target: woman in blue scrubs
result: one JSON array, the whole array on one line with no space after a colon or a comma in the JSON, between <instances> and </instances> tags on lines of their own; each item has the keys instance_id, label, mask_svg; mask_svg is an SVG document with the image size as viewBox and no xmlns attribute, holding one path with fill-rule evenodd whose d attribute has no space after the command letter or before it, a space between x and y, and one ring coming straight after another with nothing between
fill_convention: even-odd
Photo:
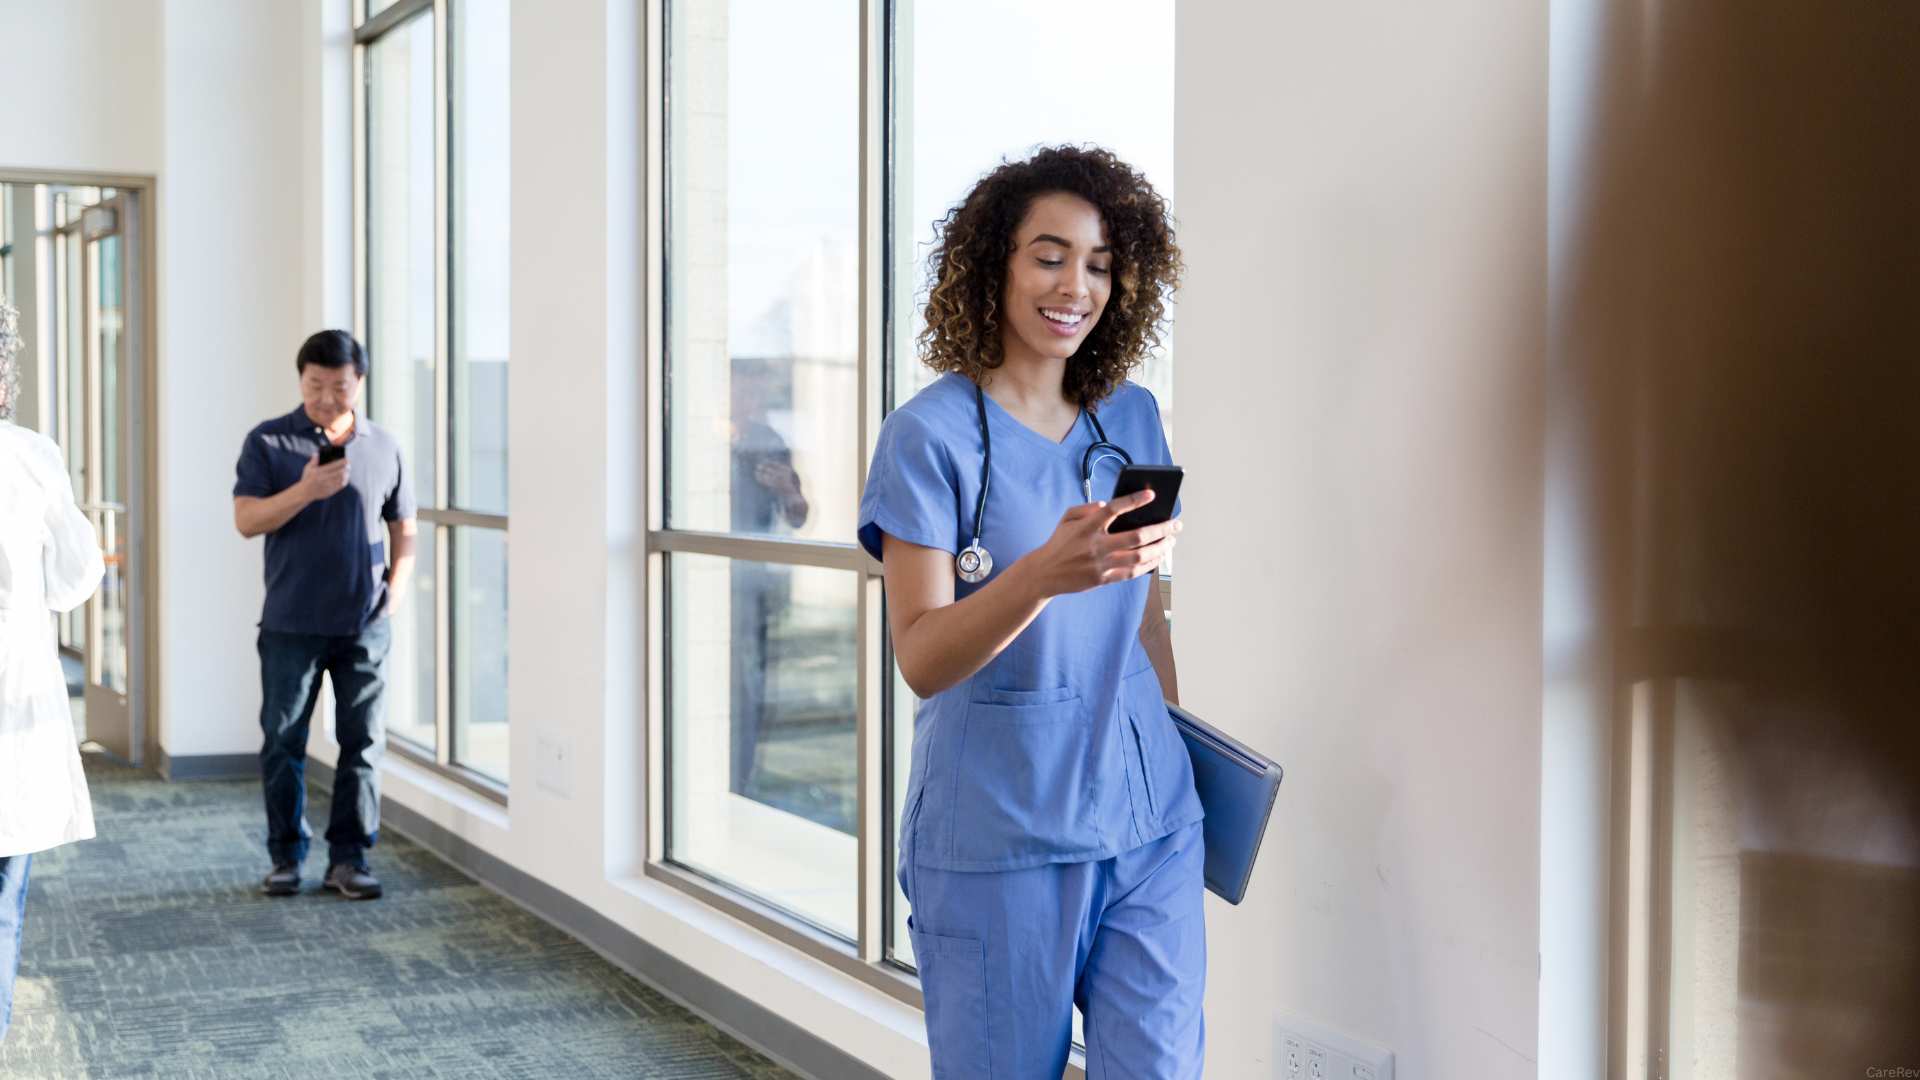
<instances>
[{"instance_id":1,"label":"woman in blue scrubs","mask_svg":"<svg viewBox=\"0 0 1920 1080\"><path fill-rule=\"evenodd\" d=\"M903 676L919 698L899 868L924 995L935 1077L1059 1077L1067 1061L1074 1005L1084 1017L1089 1078L1201 1076L1205 947L1200 816L1188 758L1162 701L1175 697L1175 674L1156 574L1181 528L1178 520L1112 535L1106 526L1152 494L1108 500L1123 452L1139 465L1171 463L1154 396L1126 378L1156 343L1181 267L1165 204L1140 174L1104 151L1061 147L995 169L943 220L933 256L921 359L943 375L888 417L879 437L860 511L860 543L883 562L893 646Z\"/></svg>"}]
</instances>

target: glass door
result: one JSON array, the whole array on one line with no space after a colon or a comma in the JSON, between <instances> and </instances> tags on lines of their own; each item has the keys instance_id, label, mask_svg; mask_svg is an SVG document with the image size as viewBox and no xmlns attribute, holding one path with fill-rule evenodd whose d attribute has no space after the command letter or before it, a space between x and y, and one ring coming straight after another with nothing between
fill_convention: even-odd
<instances>
[{"instance_id":1,"label":"glass door","mask_svg":"<svg viewBox=\"0 0 1920 1080\"><path fill-rule=\"evenodd\" d=\"M100 588L88 603L59 620L60 646L81 686L77 735L130 762L139 763L141 743L132 702L138 651L134 646L138 607L134 504L136 499L133 394L138 368L138 319L129 316L137 291L129 221L135 210L132 194L97 188L57 188L52 191L53 321L51 368L54 414L52 432L66 457L77 502L91 522L102 547L106 571Z\"/></svg>"},{"instance_id":2,"label":"glass door","mask_svg":"<svg viewBox=\"0 0 1920 1080\"><path fill-rule=\"evenodd\" d=\"M129 703L130 673L130 528L127 439L129 421L125 242L121 228L123 198L117 197L87 209L81 217L85 284L84 316L89 490L82 505L93 523L104 553L105 576L88 609L85 703L89 738L126 760L135 758Z\"/></svg>"}]
</instances>

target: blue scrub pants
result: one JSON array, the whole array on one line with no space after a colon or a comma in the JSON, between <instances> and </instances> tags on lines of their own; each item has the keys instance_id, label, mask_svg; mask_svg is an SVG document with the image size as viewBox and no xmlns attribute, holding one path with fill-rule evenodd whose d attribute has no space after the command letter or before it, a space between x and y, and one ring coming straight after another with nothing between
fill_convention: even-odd
<instances>
[{"instance_id":1,"label":"blue scrub pants","mask_svg":"<svg viewBox=\"0 0 1920 1080\"><path fill-rule=\"evenodd\" d=\"M1089 1080L1200 1078L1204 1051L1205 944L1202 825L1196 823L1119 856L1097 862L1052 864L999 873L953 872L914 866L910 850L903 861L902 885L913 907L909 927L925 999L929 1041L935 1080L1028 1080L1060 1077L1068 1060L1074 1004L1084 1015Z\"/></svg>"},{"instance_id":2,"label":"blue scrub pants","mask_svg":"<svg viewBox=\"0 0 1920 1080\"><path fill-rule=\"evenodd\" d=\"M30 855L0 856L0 1039L4 1039L9 1024L24 925Z\"/></svg>"}]
</instances>

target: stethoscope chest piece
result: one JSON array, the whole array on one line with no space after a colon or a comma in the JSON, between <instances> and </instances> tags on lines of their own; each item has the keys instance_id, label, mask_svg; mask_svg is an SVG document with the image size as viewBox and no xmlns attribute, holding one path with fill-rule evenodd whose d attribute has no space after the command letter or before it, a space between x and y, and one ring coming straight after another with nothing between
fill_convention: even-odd
<instances>
[{"instance_id":1,"label":"stethoscope chest piece","mask_svg":"<svg viewBox=\"0 0 1920 1080\"><path fill-rule=\"evenodd\" d=\"M993 565L991 554L976 541L960 551L955 560L957 576L966 583L975 584L985 580L992 573Z\"/></svg>"},{"instance_id":2,"label":"stethoscope chest piece","mask_svg":"<svg viewBox=\"0 0 1920 1080\"><path fill-rule=\"evenodd\" d=\"M993 572L992 556L980 542L986 503L991 481L991 436L986 412L984 392L976 382L974 388L977 413L983 455L980 482L973 519L972 542L958 553L955 559L956 573L961 581L971 584L982 582ZM1112 456L1125 464L1132 464L1131 456L1121 447L1108 441L1103 427L1095 414L1083 406L1082 412L1094 429L1095 439L1083 455L1081 470L1083 492L1087 501L1092 502L1092 471L1097 460Z\"/></svg>"}]
</instances>

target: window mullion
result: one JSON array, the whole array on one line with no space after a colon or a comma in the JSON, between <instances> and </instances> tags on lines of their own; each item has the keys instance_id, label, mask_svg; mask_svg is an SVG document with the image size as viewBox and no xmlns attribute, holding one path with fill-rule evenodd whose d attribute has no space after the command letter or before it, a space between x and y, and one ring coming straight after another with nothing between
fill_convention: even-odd
<instances>
[{"instance_id":1,"label":"window mullion","mask_svg":"<svg viewBox=\"0 0 1920 1080\"><path fill-rule=\"evenodd\" d=\"M450 358L450 129L450 87L448 0L434 0L433 82L436 92L434 107L434 367L433 450L435 456L433 506L437 509L450 506L449 404L452 369ZM453 590L452 528L439 524L436 528L436 704L437 758L443 766L453 762L452 730L453 646L451 639Z\"/></svg>"},{"instance_id":2,"label":"window mullion","mask_svg":"<svg viewBox=\"0 0 1920 1080\"><path fill-rule=\"evenodd\" d=\"M645 354L646 374L643 407L648 432L646 446L646 485L644 602L647 614L645 700L642 718L646 731L642 776L645 787L643 864L651 864L666 856L666 787L665 728L666 724L665 557L651 539L656 531L665 527L666 440L664 419L665 333L665 282L667 277L665 164L667 119L665 86L667 53L665 35L666 3L645 4L645 65L643 122L645 126Z\"/></svg>"},{"instance_id":3,"label":"window mullion","mask_svg":"<svg viewBox=\"0 0 1920 1080\"><path fill-rule=\"evenodd\" d=\"M885 301L884 216L885 183L884 0L863 0L860 36L860 87L859 240L858 449L854 456L855 491L864 490L865 474L883 410ZM858 570L859 594L856 622L857 679L856 710L858 867L858 954L864 962L879 963L884 957L885 866L884 701L880 582L863 563Z\"/></svg>"}]
</instances>

